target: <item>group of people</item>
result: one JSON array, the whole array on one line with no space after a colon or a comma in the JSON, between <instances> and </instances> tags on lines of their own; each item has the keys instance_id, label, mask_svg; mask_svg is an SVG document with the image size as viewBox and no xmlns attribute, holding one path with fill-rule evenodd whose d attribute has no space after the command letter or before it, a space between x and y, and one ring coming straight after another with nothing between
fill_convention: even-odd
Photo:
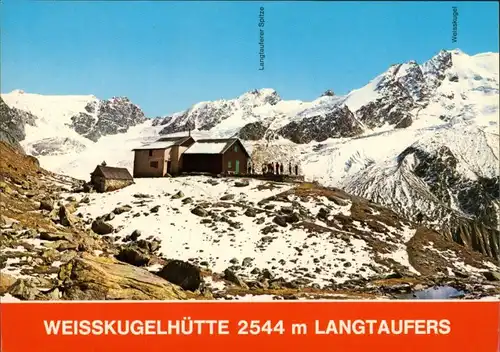
<instances>
[{"instance_id":1,"label":"group of people","mask_svg":"<svg viewBox=\"0 0 500 352\"><path fill-rule=\"evenodd\" d=\"M262 174L268 174L281 175L285 174L285 167L283 163L275 162L270 162L272 163L264 164L262 166ZM293 165L290 161L288 164L288 175L297 175L299 174L298 165L291 166Z\"/></svg>"}]
</instances>

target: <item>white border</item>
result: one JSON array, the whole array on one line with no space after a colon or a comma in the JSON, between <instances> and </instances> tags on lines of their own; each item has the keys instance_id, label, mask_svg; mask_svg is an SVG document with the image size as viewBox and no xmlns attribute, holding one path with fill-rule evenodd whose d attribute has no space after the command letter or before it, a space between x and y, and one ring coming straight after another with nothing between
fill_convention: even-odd
<instances>
[{"instance_id":1,"label":"white border","mask_svg":"<svg viewBox=\"0 0 500 352\"><path fill-rule=\"evenodd\" d=\"M73 300L58 300L44 301L40 300L22 301L11 301L3 302L0 298L0 306L4 304L70 304L79 303L92 304L96 303L109 304L134 303L144 304L155 303L171 303L194 304L204 303L207 304L275 304L292 303L296 304L307 303L340 303L364 303L368 304L377 302L384 303L395 303L395 302L408 304L413 303L466 303L470 302L483 303L496 303L500 305L500 298L493 300L481 300L477 299L471 300L465 300L445 299L441 300L427 299L410 300L398 299L380 299L352 300L321 299L299 300L287 300L255 301L233 300L148 300L101 300L93 301L87 300L81 301Z\"/></svg>"}]
</instances>

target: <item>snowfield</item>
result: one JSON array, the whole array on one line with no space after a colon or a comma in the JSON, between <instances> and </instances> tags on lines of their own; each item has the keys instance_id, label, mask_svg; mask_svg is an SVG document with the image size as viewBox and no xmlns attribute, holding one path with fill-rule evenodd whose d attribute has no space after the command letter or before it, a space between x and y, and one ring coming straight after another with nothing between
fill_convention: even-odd
<instances>
[{"instance_id":1,"label":"snowfield","mask_svg":"<svg viewBox=\"0 0 500 352\"><path fill-rule=\"evenodd\" d=\"M132 205L132 211L115 216L109 223L116 229L114 240L120 241L138 229L144 238L153 237L161 240L161 251L167 258L193 261L203 263L215 272L221 272L235 264L241 265L239 274L249 279L256 276L255 268L260 270L267 268L278 276L290 281L300 278L307 278L311 284L328 285L334 281L339 283L353 277L371 277L391 270L378 263L375 259L376 251L369 242L356 234L356 228L381 240L395 243L394 250L384 254L382 258L390 258L418 276L417 271L409 264L405 244L415 231L405 225L402 230L386 226L378 233L353 222L354 228L336 229L317 219L321 208L328 208L331 212L328 219L333 222L337 215L348 219L351 205L347 200L342 206L324 197L310 197L306 200L289 194L282 200L273 200L275 196L292 189L291 184L273 184L271 188L265 181L251 180L247 187L236 187L233 179L217 179L201 176L155 179L136 179L135 184L124 189L110 193L89 195L90 204L81 203L77 211L85 219L93 219L112 212L117 206ZM311 226L319 226L321 231L310 231L299 226L278 226L273 220L279 211L290 207L310 218ZM190 211L201 205L211 215L197 216ZM257 214L250 216L246 213L248 209L255 209ZM182 191L182 197L171 197ZM261 201L270 198L264 205ZM230 199L220 201L225 196Z\"/></svg>"}]
</instances>

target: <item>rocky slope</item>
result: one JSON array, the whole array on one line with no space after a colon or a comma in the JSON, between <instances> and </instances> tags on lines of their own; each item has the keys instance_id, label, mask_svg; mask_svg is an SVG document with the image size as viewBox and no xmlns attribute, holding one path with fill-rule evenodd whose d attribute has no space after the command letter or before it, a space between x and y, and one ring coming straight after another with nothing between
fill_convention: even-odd
<instances>
[{"instance_id":1,"label":"rocky slope","mask_svg":"<svg viewBox=\"0 0 500 352\"><path fill-rule=\"evenodd\" d=\"M25 129L26 124L33 126L35 125L35 117L29 113L15 108L10 108L0 96L0 141L5 142L14 146L19 150L23 150L21 146L20 142L24 140L26 136Z\"/></svg>"},{"instance_id":2,"label":"rocky slope","mask_svg":"<svg viewBox=\"0 0 500 352\"><path fill-rule=\"evenodd\" d=\"M0 195L1 257L0 300L18 299L25 300L53 300L140 299L178 299L197 298L197 294L186 292L179 287L147 271L119 261L114 258L119 248L108 243L102 238L86 228L81 220L73 213L77 204L73 198L65 199L61 198L62 193L80 185L80 181L52 173L40 168L37 159L22 154L6 143L0 141Z\"/></svg>"},{"instance_id":3,"label":"rocky slope","mask_svg":"<svg viewBox=\"0 0 500 352\"><path fill-rule=\"evenodd\" d=\"M71 126L76 132L89 139L95 142L101 137L106 135L124 133L131 127L143 123L146 119L143 112L138 106L131 103L129 99L124 97L115 97L109 100L98 100L91 102L85 106L85 112L81 112L76 115L71 117Z\"/></svg>"},{"instance_id":4,"label":"rocky slope","mask_svg":"<svg viewBox=\"0 0 500 352\"><path fill-rule=\"evenodd\" d=\"M2 155L0 179L1 201L2 250L0 295L3 299L40 300L193 299L277 299L352 298L365 299L385 297L404 298L412 292L435 286L453 287L463 298L481 298L500 294L500 275L488 258L445 240L442 235L406 220L390 210L339 190L311 184L298 185L247 180L222 179L199 176L173 179L144 180L119 191L102 194L82 192L80 181L51 173L40 168L35 158L22 155L4 143L0 143Z\"/></svg>"},{"instance_id":5,"label":"rocky slope","mask_svg":"<svg viewBox=\"0 0 500 352\"><path fill-rule=\"evenodd\" d=\"M357 175L344 183L345 189L373 200L390 206L411 219L427 224L447 235L448 238L500 261L500 234L499 230L500 188L498 172L494 167L498 162L498 154L488 148L490 135L481 129L450 129L445 131L438 131L426 141L421 141L410 146L401 152L396 159L382 164L370 165ZM440 137L449 142L456 141L447 145L433 142Z\"/></svg>"}]
</instances>

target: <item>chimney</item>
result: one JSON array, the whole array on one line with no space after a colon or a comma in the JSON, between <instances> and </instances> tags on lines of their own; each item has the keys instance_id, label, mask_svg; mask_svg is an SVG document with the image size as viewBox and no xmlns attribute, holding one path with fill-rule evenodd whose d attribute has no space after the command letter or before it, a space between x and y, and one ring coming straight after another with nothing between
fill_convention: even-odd
<instances>
[{"instance_id":1,"label":"chimney","mask_svg":"<svg viewBox=\"0 0 500 352\"><path fill-rule=\"evenodd\" d=\"M188 133L189 138L191 135L191 129L189 126Z\"/></svg>"}]
</instances>

